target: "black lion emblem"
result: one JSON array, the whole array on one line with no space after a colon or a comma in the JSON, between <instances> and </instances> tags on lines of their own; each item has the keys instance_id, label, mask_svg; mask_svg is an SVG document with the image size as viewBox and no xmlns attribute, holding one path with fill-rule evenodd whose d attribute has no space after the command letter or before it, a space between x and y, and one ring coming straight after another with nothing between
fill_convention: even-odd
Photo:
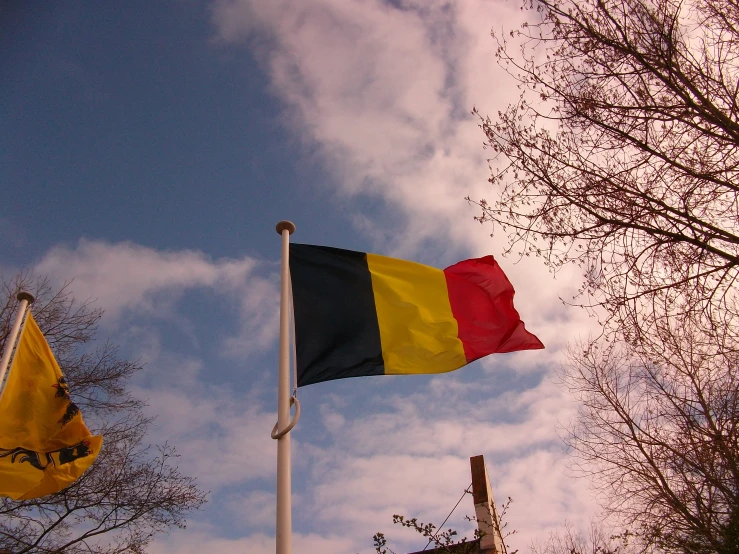
<instances>
[{"instance_id":1,"label":"black lion emblem","mask_svg":"<svg viewBox=\"0 0 739 554\"><path fill-rule=\"evenodd\" d=\"M78 459L85 457L93 453L90 447L90 442L85 440L74 445L66 447L46 453L41 453L19 447L12 449L6 449L0 448L0 458L11 456L11 463L28 463L36 469L43 471L50 465L55 468L57 464L53 455L58 454L58 465L64 465L73 462Z\"/></svg>"},{"instance_id":2,"label":"black lion emblem","mask_svg":"<svg viewBox=\"0 0 739 554\"><path fill-rule=\"evenodd\" d=\"M72 401L69 392L69 388L64 377L62 375L59 379L57 384L52 385L52 387L56 388L55 398L60 398L65 400L68 402L66 410L63 416L58 421L63 427L68 423L79 413L79 409Z\"/></svg>"}]
</instances>

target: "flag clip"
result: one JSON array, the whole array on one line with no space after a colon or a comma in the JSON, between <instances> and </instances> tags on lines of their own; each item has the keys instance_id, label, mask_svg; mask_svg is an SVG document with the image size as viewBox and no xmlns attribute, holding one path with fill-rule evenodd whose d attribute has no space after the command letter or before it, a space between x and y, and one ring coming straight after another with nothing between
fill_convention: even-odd
<instances>
[{"instance_id":1,"label":"flag clip","mask_svg":"<svg viewBox=\"0 0 739 554\"><path fill-rule=\"evenodd\" d=\"M271 438L277 440L281 438L292 430L296 423L297 423L300 416L300 405L298 400L295 395L290 398L290 406L295 405L295 415L291 422L281 431L278 432L278 426L279 422L274 425L271 435Z\"/></svg>"}]
</instances>

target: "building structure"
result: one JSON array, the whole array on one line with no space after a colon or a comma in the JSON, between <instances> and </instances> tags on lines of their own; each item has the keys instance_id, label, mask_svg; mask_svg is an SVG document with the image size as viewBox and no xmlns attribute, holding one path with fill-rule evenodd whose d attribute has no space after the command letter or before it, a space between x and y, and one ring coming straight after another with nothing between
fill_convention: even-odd
<instances>
[{"instance_id":1,"label":"building structure","mask_svg":"<svg viewBox=\"0 0 739 554\"><path fill-rule=\"evenodd\" d=\"M472 493L475 511L475 517L480 538L462 543L430 549L409 554L507 554L500 528L500 523L483 455L470 457L470 462L472 482Z\"/></svg>"}]
</instances>

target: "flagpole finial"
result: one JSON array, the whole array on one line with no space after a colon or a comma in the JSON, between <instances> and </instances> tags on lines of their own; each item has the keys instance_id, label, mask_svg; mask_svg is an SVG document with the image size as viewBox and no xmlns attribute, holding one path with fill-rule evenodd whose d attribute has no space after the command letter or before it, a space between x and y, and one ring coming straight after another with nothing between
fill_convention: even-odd
<instances>
[{"instance_id":1,"label":"flagpole finial","mask_svg":"<svg viewBox=\"0 0 739 554\"><path fill-rule=\"evenodd\" d=\"M35 297L33 295L26 291L20 291L17 295L17 300L20 301L25 300L29 303L27 304L31 304L35 301Z\"/></svg>"},{"instance_id":2,"label":"flagpole finial","mask_svg":"<svg viewBox=\"0 0 739 554\"><path fill-rule=\"evenodd\" d=\"M289 234L293 234L295 232L296 228L295 224L288 220L284 220L279 222L276 226L276 230L278 234L282 234L283 230L288 230Z\"/></svg>"}]
</instances>

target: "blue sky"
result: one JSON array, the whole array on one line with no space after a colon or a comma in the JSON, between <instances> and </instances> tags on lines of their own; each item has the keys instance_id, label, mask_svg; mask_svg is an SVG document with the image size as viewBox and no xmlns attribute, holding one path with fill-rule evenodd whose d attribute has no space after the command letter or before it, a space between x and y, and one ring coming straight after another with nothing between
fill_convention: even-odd
<instances>
[{"instance_id":1,"label":"blue sky","mask_svg":"<svg viewBox=\"0 0 739 554\"><path fill-rule=\"evenodd\" d=\"M386 530L400 551L422 549L424 542L391 528L394 512L440 523L469 483L469 456L485 454L497 498L512 497L513 546L523 548L568 521L584 527L595 506L584 482L570 478L556 430L572 416L574 406L552 378L568 342L592 327L582 312L564 307L559 299L572 294L580 280L576 271L550 275L539 260L501 257L505 238L476 223L464 196L492 198L482 134L470 109L493 115L515 97L516 89L496 65L490 28L513 28L521 22L517 5L500 1L258 0L185 1L173 2L57 2L34 7L16 3L0 15L0 199L0 270L6 276L27 267L61 282L69 278L78 299L94 298L107 311L99 333L147 364L133 385L159 419L150 440L173 442L182 454L181 467L211 492L209 503L186 529L156 539L151 552L273 552L275 447L268 434L275 421L279 240L273 226L283 218L297 223L294 240L399 256L441 267L471 256L495 254L517 290L516 304L527 325L548 346L546 350L491 357L448 375L354 379L310 386L299 392L304 414L293 435L295 552L307 553L370 552L373 533ZM471 500L462 503L454 526L469 528L461 516L473 512Z\"/></svg>"}]
</instances>

